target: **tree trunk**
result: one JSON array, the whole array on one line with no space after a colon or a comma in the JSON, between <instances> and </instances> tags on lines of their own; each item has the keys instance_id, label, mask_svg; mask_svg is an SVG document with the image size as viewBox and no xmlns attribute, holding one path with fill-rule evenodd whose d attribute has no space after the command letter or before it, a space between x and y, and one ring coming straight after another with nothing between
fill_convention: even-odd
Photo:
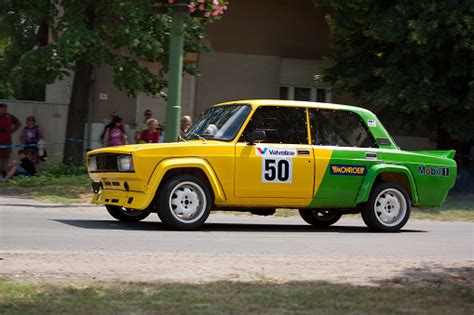
<instances>
[{"instance_id":1,"label":"tree trunk","mask_svg":"<svg viewBox=\"0 0 474 315\"><path fill-rule=\"evenodd\" d=\"M84 61L77 61L75 74L73 84L71 99L69 107L66 132L66 138L63 159L63 163L67 165L82 165L84 158L84 136L85 124L87 119L89 96L91 84L91 76L93 67L91 64Z\"/></svg>"},{"instance_id":2,"label":"tree trunk","mask_svg":"<svg viewBox=\"0 0 474 315\"><path fill-rule=\"evenodd\" d=\"M66 131L66 138L63 159L63 164L80 166L84 160L84 131L88 113L92 80L93 65L83 60L77 60L72 92L69 108ZM96 16L96 0L90 0L85 11L85 15L87 27L91 30L95 30Z\"/></svg>"}]
</instances>

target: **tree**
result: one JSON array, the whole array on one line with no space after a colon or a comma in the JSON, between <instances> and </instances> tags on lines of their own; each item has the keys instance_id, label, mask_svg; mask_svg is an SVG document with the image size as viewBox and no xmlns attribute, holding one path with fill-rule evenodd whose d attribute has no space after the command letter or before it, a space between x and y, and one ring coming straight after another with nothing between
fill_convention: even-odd
<instances>
[{"instance_id":1,"label":"tree","mask_svg":"<svg viewBox=\"0 0 474 315\"><path fill-rule=\"evenodd\" d=\"M83 138L84 130L87 114L92 71L95 67L110 66L114 69L114 84L130 96L134 96L137 90L156 95L164 95L163 90L167 84L166 77L168 61L169 39L171 21L167 5L176 1L152 0L41 0L16 1L8 0L7 5L12 9L25 14L32 11L41 18L39 26L47 24L53 37L46 45L41 45L23 55L20 63L16 68L17 73L26 73L49 84L74 72L74 79L67 123L66 142L63 160L65 164L81 164L83 159L83 143L75 140ZM203 10L209 8L217 12L204 20L186 14L184 34L184 52L199 52L208 48L203 42L204 27L206 23L215 19L224 12L224 0L207 1L196 1L203 4ZM141 66L140 60L161 63L162 67L158 76ZM194 75L197 69L192 65L185 65L183 70ZM155 14L153 3L160 3L162 14Z\"/></svg>"},{"instance_id":2,"label":"tree","mask_svg":"<svg viewBox=\"0 0 474 315\"><path fill-rule=\"evenodd\" d=\"M15 68L22 55L31 50L36 45L37 31L41 19L40 15L32 14L32 9L42 3L33 3L31 7L26 6L22 6L23 10L17 10L20 6L17 1L0 2L0 98L18 99L27 100L35 100L39 101L44 100L45 83L27 74L15 72Z\"/></svg>"},{"instance_id":3,"label":"tree","mask_svg":"<svg viewBox=\"0 0 474 315\"><path fill-rule=\"evenodd\" d=\"M473 93L474 27L474 2L470 0L390 1L356 0L352 1L338 0L314 0L319 5L328 5L333 9L327 18L331 31L332 54L330 58L333 63L318 79L330 83L337 89L349 92L366 103L383 105L390 118L397 117L405 126L408 122L423 121L430 129L438 131L438 147L445 147L446 136L466 140L474 138L474 97Z\"/></svg>"}]
</instances>

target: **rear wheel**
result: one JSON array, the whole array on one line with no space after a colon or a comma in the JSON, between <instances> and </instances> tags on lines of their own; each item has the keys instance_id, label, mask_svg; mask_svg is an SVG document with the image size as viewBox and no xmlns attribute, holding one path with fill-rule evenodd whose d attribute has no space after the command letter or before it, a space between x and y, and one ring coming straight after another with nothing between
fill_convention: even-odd
<instances>
[{"instance_id":1,"label":"rear wheel","mask_svg":"<svg viewBox=\"0 0 474 315\"><path fill-rule=\"evenodd\" d=\"M146 218L150 214L151 210L149 209L141 210L137 210L129 208L122 207L120 206L106 205L106 208L110 215L116 219L120 221L127 222L138 222Z\"/></svg>"},{"instance_id":2,"label":"rear wheel","mask_svg":"<svg viewBox=\"0 0 474 315\"><path fill-rule=\"evenodd\" d=\"M166 181L160 189L158 196L158 215L162 222L176 229L183 230L190 230L199 228L206 220L210 213L212 203L212 199L209 188L197 177L190 175L178 175Z\"/></svg>"},{"instance_id":3,"label":"rear wheel","mask_svg":"<svg viewBox=\"0 0 474 315\"><path fill-rule=\"evenodd\" d=\"M409 195L400 185L393 183L382 183L375 186L372 191L369 201L364 206L362 213L362 217L365 223L371 230L385 232L395 232L400 230L407 222L410 216L411 206Z\"/></svg>"},{"instance_id":4,"label":"rear wheel","mask_svg":"<svg viewBox=\"0 0 474 315\"><path fill-rule=\"evenodd\" d=\"M300 215L304 221L316 227L327 227L337 222L342 216L341 212L319 209L313 209L315 210L307 209L300 209L299 211Z\"/></svg>"}]
</instances>

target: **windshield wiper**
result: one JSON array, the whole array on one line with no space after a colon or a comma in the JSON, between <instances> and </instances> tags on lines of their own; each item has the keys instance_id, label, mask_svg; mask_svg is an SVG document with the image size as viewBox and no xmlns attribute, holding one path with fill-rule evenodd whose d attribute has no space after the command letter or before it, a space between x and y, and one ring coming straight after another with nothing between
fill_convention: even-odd
<instances>
[{"instance_id":1,"label":"windshield wiper","mask_svg":"<svg viewBox=\"0 0 474 315\"><path fill-rule=\"evenodd\" d=\"M202 135L195 133L193 133L189 135L194 136L196 137L204 142L208 141L206 140L207 139L202 136Z\"/></svg>"},{"instance_id":2,"label":"windshield wiper","mask_svg":"<svg viewBox=\"0 0 474 315\"><path fill-rule=\"evenodd\" d=\"M183 142L187 142L187 140L180 135L178 138L179 140Z\"/></svg>"}]
</instances>

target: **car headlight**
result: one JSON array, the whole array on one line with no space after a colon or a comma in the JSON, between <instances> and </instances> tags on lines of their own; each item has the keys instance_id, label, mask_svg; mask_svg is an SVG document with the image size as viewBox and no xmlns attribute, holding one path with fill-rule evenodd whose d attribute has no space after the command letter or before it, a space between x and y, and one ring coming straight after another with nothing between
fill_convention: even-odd
<instances>
[{"instance_id":1,"label":"car headlight","mask_svg":"<svg viewBox=\"0 0 474 315\"><path fill-rule=\"evenodd\" d=\"M88 170L89 172L93 172L97 171L97 161L95 156L93 156L89 158L88 165Z\"/></svg>"},{"instance_id":2,"label":"car headlight","mask_svg":"<svg viewBox=\"0 0 474 315\"><path fill-rule=\"evenodd\" d=\"M123 172L130 172L134 171L133 163L131 155L118 155L117 157L117 161L118 171Z\"/></svg>"}]
</instances>

